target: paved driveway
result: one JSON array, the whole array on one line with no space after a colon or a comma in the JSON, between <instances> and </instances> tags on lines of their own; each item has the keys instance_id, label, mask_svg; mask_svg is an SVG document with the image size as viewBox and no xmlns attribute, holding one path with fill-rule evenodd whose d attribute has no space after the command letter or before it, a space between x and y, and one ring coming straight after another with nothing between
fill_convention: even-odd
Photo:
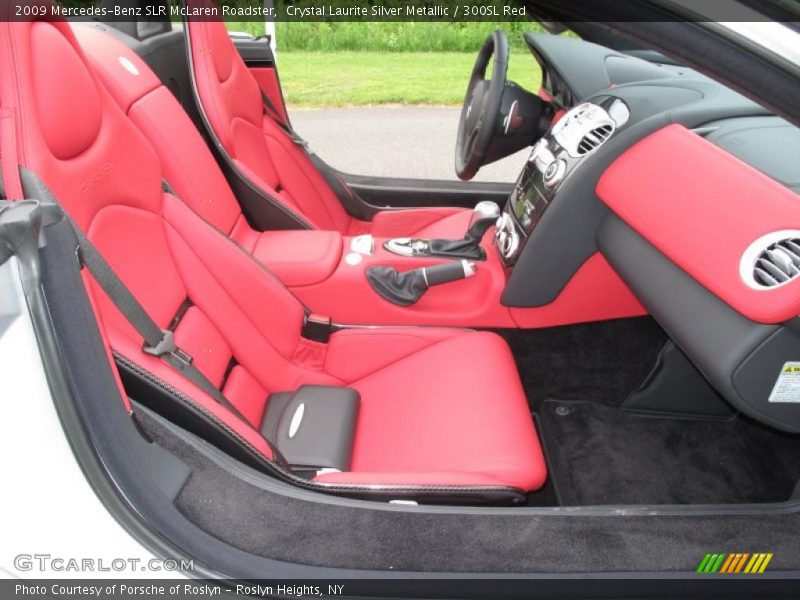
<instances>
[{"instance_id":1,"label":"paved driveway","mask_svg":"<svg viewBox=\"0 0 800 600\"><path fill-rule=\"evenodd\" d=\"M293 126L311 145L322 158L340 170L350 173L417 178L457 180L454 170L454 151L459 109L435 107L369 107L363 108L320 109L299 109L290 111ZM480 181L515 181L529 153L529 148L481 169L474 180Z\"/></svg>"}]
</instances>

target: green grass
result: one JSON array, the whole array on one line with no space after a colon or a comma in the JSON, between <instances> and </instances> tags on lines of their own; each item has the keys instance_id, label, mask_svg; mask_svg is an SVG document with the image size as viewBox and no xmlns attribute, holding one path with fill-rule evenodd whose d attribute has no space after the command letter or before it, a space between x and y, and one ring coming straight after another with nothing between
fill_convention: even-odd
<instances>
[{"instance_id":1,"label":"green grass","mask_svg":"<svg viewBox=\"0 0 800 600\"><path fill-rule=\"evenodd\" d=\"M523 31L542 31L537 23L429 22L279 22L276 26L276 35L279 49L311 51L361 51L370 50L392 52L476 52L490 33L498 27L507 33L512 48L524 49Z\"/></svg>"},{"instance_id":2,"label":"green grass","mask_svg":"<svg viewBox=\"0 0 800 600\"><path fill-rule=\"evenodd\" d=\"M297 22L277 21L276 26L276 38L279 51L316 51L320 52L345 51L424 52L430 51L445 52L476 52L490 33L499 28L506 32L512 49L525 49L522 33L544 31L536 22L372 22L368 21L350 22L335 22L303 21ZM256 36L264 34L264 23L252 22L227 22L229 29L246 32Z\"/></svg>"},{"instance_id":3,"label":"green grass","mask_svg":"<svg viewBox=\"0 0 800 600\"><path fill-rule=\"evenodd\" d=\"M467 84L476 56L475 52L384 52L370 51L348 52L306 52L284 51L278 49L278 63L281 81L287 103L293 107L351 106L390 104L434 105L458 106L463 102ZM513 52L510 59L508 77L530 91L538 90L540 82L540 71L533 58L526 50Z\"/></svg>"},{"instance_id":4,"label":"green grass","mask_svg":"<svg viewBox=\"0 0 800 600\"><path fill-rule=\"evenodd\" d=\"M508 34L511 50L508 78L533 91L538 90L541 73L521 38L524 31L541 31L541 25L533 22L317 22L313 21L291 22L279 21L276 25L279 70L287 103L296 107L348 106L391 104L434 105L456 106L463 102L466 86L478 50L491 31L499 27ZM256 36L264 34L264 23L246 22L227 22L231 30L244 31Z\"/></svg>"}]
</instances>

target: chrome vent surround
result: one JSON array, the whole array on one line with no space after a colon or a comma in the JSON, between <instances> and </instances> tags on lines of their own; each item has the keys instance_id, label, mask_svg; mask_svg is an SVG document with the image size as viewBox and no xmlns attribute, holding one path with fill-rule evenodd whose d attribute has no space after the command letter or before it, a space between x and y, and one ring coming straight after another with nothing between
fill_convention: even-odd
<instances>
[{"instance_id":1,"label":"chrome vent surround","mask_svg":"<svg viewBox=\"0 0 800 600\"><path fill-rule=\"evenodd\" d=\"M586 133L578 144L577 149L577 153L581 156L591 153L595 150L610 137L614 130L614 128L610 125L602 125Z\"/></svg>"},{"instance_id":2,"label":"chrome vent surround","mask_svg":"<svg viewBox=\"0 0 800 600\"><path fill-rule=\"evenodd\" d=\"M740 263L740 275L749 287L759 290L768 290L788 283L800 274L800 230L785 230L771 233L761 237L754 242L745 250Z\"/></svg>"},{"instance_id":3,"label":"chrome vent surround","mask_svg":"<svg viewBox=\"0 0 800 600\"><path fill-rule=\"evenodd\" d=\"M590 103L583 103L573 108L560 119L553 128L552 134L557 143L573 158L578 158L586 156L594 152L609 139L616 129L616 122L606 110L600 106Z\"/></svg>"}]
</instances>

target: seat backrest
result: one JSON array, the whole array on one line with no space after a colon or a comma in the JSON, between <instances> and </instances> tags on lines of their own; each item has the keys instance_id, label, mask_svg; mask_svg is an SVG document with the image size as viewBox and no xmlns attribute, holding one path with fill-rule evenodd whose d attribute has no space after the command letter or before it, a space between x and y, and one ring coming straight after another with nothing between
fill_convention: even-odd
<instances>
[{"instance_id":1,"label":"seat backrest","mask_svg":"<svg viewBox=\"0 0 800 600\"><path fill-rule=\"evenodd\" d=\"M302 148L294 143L286 131L265 112L259 85L244 63L228 34L225 24L218 20L197 20L189 18L187 25L191 69L200 111L208 125L210 135L216 140L224 155L238 173L252 184L275 193L288 209L298 213L304 222L315 228L347 233L351 220L340 202ZM190 5L209 5L215 0L188 0Z\"/></svg>"},{"instance_id":2,"label":"seat backrest","mask_svg":"<svg viewBox=\"0 0 800 600\"><path fill-rule=\"evenodd\" d=\"M162 169L155 151L92 72L68 24L62 21L0 22L0 105L15 116L14 144L22 170L35 173L49 188L161 328L173 327L178 345L193 356L196 365L250 421L246 424L162 361L141 351L143 340L87 274L87 285L101 325L124 372L137 374L156 387L187 399L198 413L234 435L246 448L269 458L269 447L257 431L269 392L297 389L299 383L339 384L338 380L320 373L315 358L300 335L305 308L255 261L175 196L162 192ZM24 178L28 196L42 198L48 195L35 178Z\"/></svg>"},{"instance_id":3,"label":"seat backrest","mask_svg":"<svg viewBox=\"0 0 800 600\"><path fill-rule=\"evenodd\" d=\"M82 50L93 66L95 72L130 119L146 137L157 153L167 182L180 198L189 204L194 210L218 229L229 235L243 225L242 211L230 187L202 137L181 105L150 68L135 52L96 25L79 23L72 27Z\"/></svg>"}]
</instances>

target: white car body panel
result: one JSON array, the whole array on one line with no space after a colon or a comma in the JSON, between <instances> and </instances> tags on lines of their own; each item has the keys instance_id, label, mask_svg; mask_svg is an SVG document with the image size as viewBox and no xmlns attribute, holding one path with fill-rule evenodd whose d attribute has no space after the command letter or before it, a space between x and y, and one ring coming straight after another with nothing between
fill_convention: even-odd
<instances>
[{"instance_id":1,"label":"white car body panel","mask_svg":"<svg viewBox=\"0 0 800 600\"><path fill-rule=\"evenodd\" d=\"M0 267L0 379L4 387L0 401L0 454L3 458L2 469L3 492L0 496L0 514L4 515L0 540L0 570L7 576L26 578L117 578L127 576L161 578L181 576L178 572L132 570L129 563L125 570L114 570L110 568L114 559L138 559L143 566L154 556L136 541L108 512L88 483L66 438L52 399L23 292L16 258L12 257ZM19 570L15 564L15 557L21 554L47 554L64 560L63 570L49 569L41 571L37 560L33 560L31 570ZM94 559L95 570L79 571L66 570L67 561L71 559ZM97 570L100 564L110 569L105 571Z\"/></svg>"}]
</instances>

